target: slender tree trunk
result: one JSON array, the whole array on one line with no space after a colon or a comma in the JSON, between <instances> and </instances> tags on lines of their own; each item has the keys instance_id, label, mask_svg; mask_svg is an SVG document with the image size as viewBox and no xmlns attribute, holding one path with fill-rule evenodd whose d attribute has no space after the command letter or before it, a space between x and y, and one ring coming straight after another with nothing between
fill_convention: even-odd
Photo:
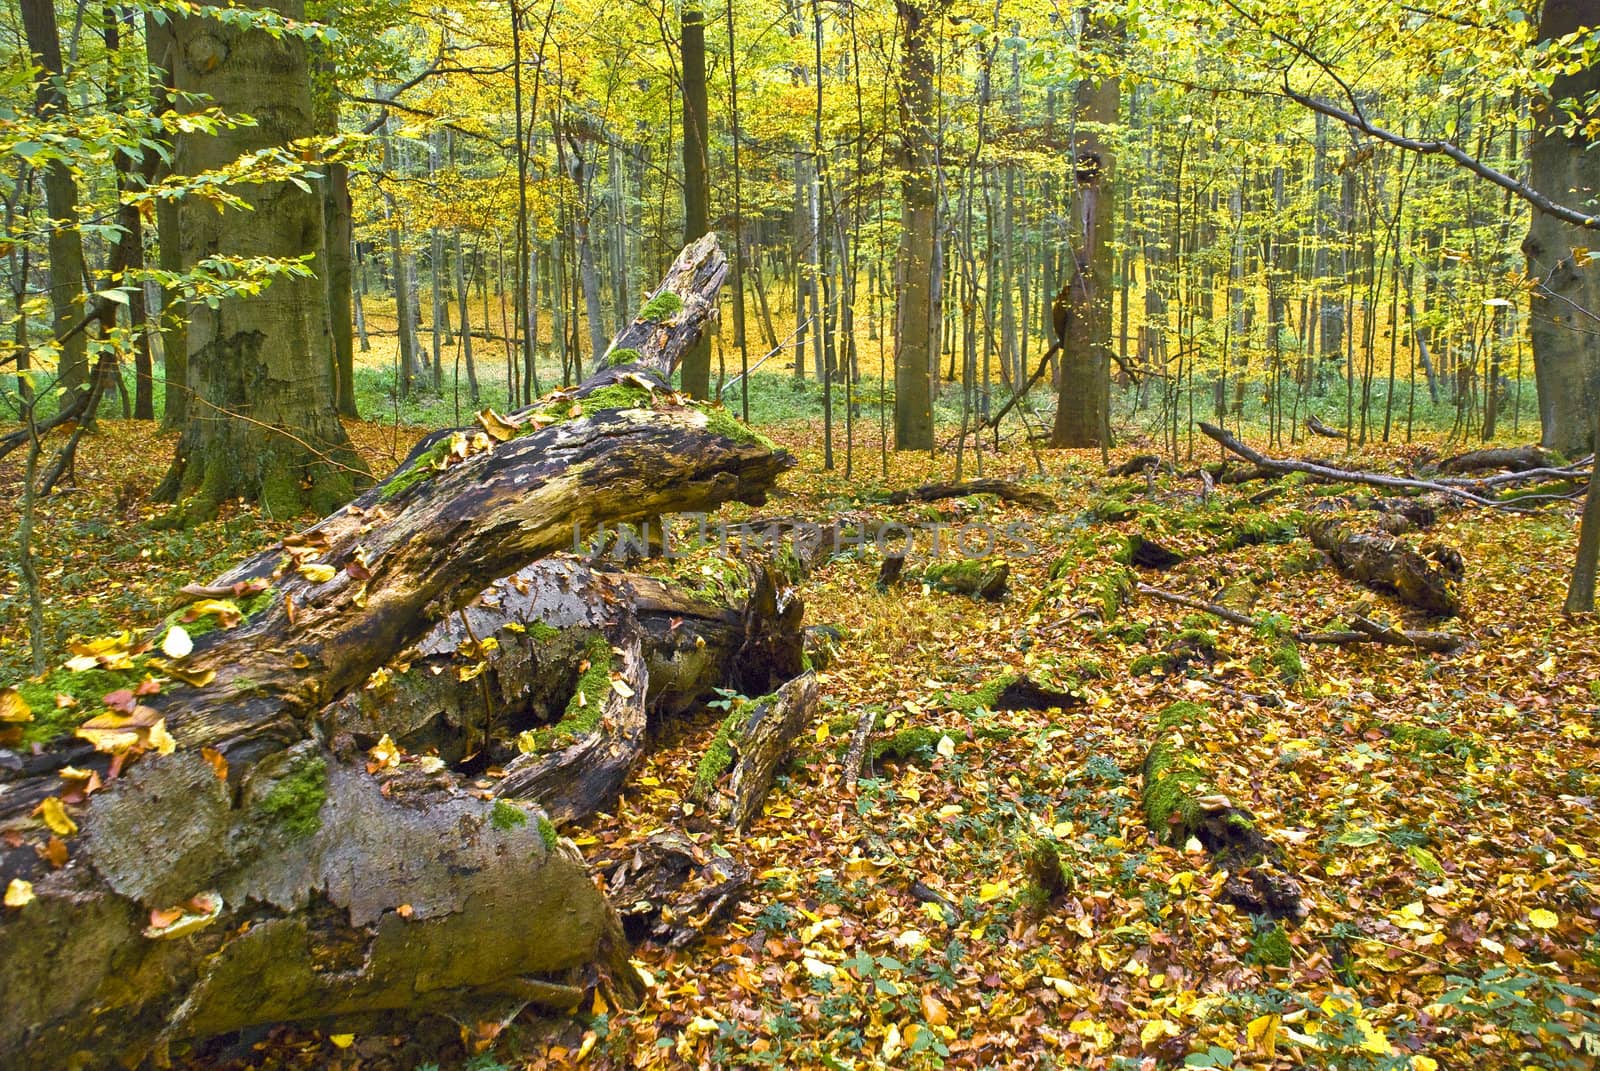
<instances>
[{"instance_id":1,"label":"slender tree trunk","mask_svg":"<svg viewBox=\"0 0 1600 1071\"><path fill-rule=\"evenodd\" d=\"M48 229L49 291L53 314L53 334L59 338L67 336L86 313L84 297L85 256L77 216L77 185L68 163L52 160L43 170L46 207L51 223ZM60 86L64 70L53 0L21 0L20 7L28 49L38 67L35 96L35 112L41 120L57 122L64 118L67 100ZM58 385L72 393L87 388L86 333L79 331L61 345L57 359Z\"/></svg>"},{"instance_id":2,"label":"slender tree trunk","mask_svg":"<svg viewBox=\"0 0 1600 1071\"><path fill-rule=\"evenodd\" d=\"M900 300L897 316L897 347L895 359L895 450L931 450L934 442L931 403L931 372L937 338L933 312L932 276L934 272L937 208L933 150L934 95L931 38L946 5L942 0L896 0L902 43L900 83L902 222L897 268L900 278Z\"/></svg>"},{"instance_id":3,"label":"slender tree trunk","mask_svg":"<svg viewBox=\"0 0 1600 1071\"><path fill-rule=\"evenodd\" d=\"M697 0L689 0L682 11L681 26L685 233L684 244L694 243L709 230L708 108L704 24L704 16ZM694 349L685 356L680 371L680 382L683 391L693 397L706 398L710 393L710 335L702 338Z\"/></svg>"}]
</instances>

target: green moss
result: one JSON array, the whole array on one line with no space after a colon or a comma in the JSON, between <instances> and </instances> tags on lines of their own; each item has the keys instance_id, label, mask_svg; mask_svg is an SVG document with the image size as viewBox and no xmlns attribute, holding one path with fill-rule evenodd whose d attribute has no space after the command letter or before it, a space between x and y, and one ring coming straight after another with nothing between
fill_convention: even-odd
<instances>
[{"instance_id":1,"label":"green moss","mask_svg":"<svg viewBox=\"0 0 1600 1071\"><path fill-rule=\"evenodd\" d=\"M527 813L517 806L502 799L496 799L491 809L490 816L490 823L493 828L503 833L526 825L528 818Z\"/></svg>"},{"instance_id":2,"label":"green moss","mask_svg":"<svg viewBox=\"0 0 1600 1071\"><path fill-rule=\"evenodd\" d=\"M976 690L961 696L946 694L942 703L951 710L964 713L969 713L979 709L993 710L1002 693L1017 680L1015 674L1004 674L985 683Z\"/></svg>"},{"instance_id":3,"label":"green moss","mask_svg":"<svg viewBox=\"0 0 1600 1071\"><path fill-rule=\"evenodd\" d=\"M733 753L732 738L745 717L742 703L721 722L711 742L696 768L695 778L690 791L691 799L704 800L710 796L722 775L733 763Z\"/></svg>"},{"instance_id":4,"label":"green moss","mask_svg":"<svg viewBox=\"0 0 1600 1071\"><path fill-rule=\"evenodd\" d=\"M327 762L319 755L308 755L294 765L262 798L259 805L260 811L276 825L295 837L309 836L321 828L321 810L327 798Z\"/></svg>"},{"instance_id":5,"label":"green moss","mask_svg":"<svg viewBox=\"0 0 1600 1071\"><path fill-rule=\"evenodd\" d=\"M703 408L707 418L706 431L737 442L757 445L769 450L777 450L776 445L772 441L736 419L727 409L720 406L707 406Z\"/></svg>"},{"instance_id":6,"label":"green moss","mask_svg":"<svg viewBox=\"0 0 1600 1071\"><path fill-rule=\"evenodd\" d=\"M1260 928L1252 935L1250 952L1248 957L1252 962L1262 965L1281 967L1288 967L1292 959L1292 948L1281 922L1268 927Z\"/></svg>"},{"instance_id":7,"label":"green moss","mask_svg":"<svg viewBox=\"0 0 1600 1071\"><path fill-rule=\"evenodd\" d=\"M14 686L33 714L33 720L23 724L22 741L24 745L44 743L71 732L81 723L105 711L101 700L106 694L123 689L133 689L150 676L145 669L147 656L132 658L133 668L125 670L106 670L98 668L76 671L60 668L52 671L39 681L25 681ZM74 706L61 707L56 704L57 695L65 695L76 701Z\"/></svg>"},{"instance_id":8,"label":"green moss","mask_svg":"<svg viewBox=\"0 0 1600 1071\"><path fill-rule=\"evenodd\" d=\"M1147 756L1144 767L1144 785L1141 798L1148 827L1163 841L1170 844L1182 844L1190 834L1198 817L1198 806L1195 802L1196 790L1203 780L1200 774L1192 765L1193 757L1166 741L1156 741Z\"/></svg>"},{"instance_id":9,"label":"green moss","mask_svg":"<svg viewBox=\"0 0 1600 1071\"><path fill-rule=\"evenodd\" d=\"M678 295L670 291L663 291L645 304L640 310L636 320L666 321L683 309L683 302Z\"/></svg>"},{"instance_id":10,"label":"green moss","mask_svg":"<svg viewBox=\"0 0 1600 1071\"><path fill-rule=\"evenodd\" d=\"M607 357L607 365L614 368L623 366L637 362L642 359L642 354L636 348L624 347L613 350Z\"/></svg>"},{"instance_id":11,"label":"green moss","mask_svg":"<svg viewBox=\"0 0 1600 1071\"><path fill-rule=\"evenodd\" d=\"M1271 661L1283 682L1292 684L1300 682L1304 676L1304 665L1297 645L1293 640L1285 639L1271 654Z\"/></svg>"},{"instance_id":12,"label":"green moss","mask_svg":"<svg viewBox=\"0 0 1600 1071\"><path fill-rule=\"evenodd\" d=\"M1002 581L1001 570L1004 566L988 560L963 559L954 561L934 563L923 571L922 579L936 589L956 593L976 594L993 588Z\"/></svg>"},{"instance_id":13,"label":"green moss","mask_svg":"<svg viewBox=\"0 0 1600 1071\"><path fill-rule=\"evenodd\" d=\"M1132 574L1125 568L1118 567L1090 577L1084 586L1100 610L1103 622L1111 622L1117 618L1126 599L1134 590Z\"/></svg>"},{"instance_id":14,"label":"green moss","mask_svg":"<svg viewBox=\"0 0 1600 1071\"><path fill-rule=\"evenodd\" d=\"M537 830L547 851L554 851L557 846L559 838L557 829L553 822L546 816L540 815L537 821Z\"/></svg>"},{"instance_id":15,"label":"green moss","mask_svg":"<svg viewBox=\"0 0 1600 1071\"><path fill-rule=\"evenodd\" d=\"M1158 728L1164 731L1183 728L1192 725L1203 723L1208 719L1208 711L1203 705L1189 700L1179 700L1169 704L1158 713Z\"/></svg>"},{"instance_id":16,"label":"green moss","mask_svg":"<svg viewBox=\"0 0 1600 1071\"><path fill-rule=\"evenodd\" d=\"M1103 523L1114 523L1132 519L1137 513L1137 509L1128 503L1125 498L1118 496L1106 496L1095 500L1089 505L1088 514L1092 521Z\"/></svg>"},{"instance_id":17,"label":"green moss","mask_svg":"<svg viewBox=\"0 0 1600 1071\"><path fill-rule=\"evenodd\" d=\"M566 746L590 732L598 725L605 700L611 689L612 651L605 637L595 636L586 644L584 656L590 664L579 678L573 695L559 721L532 734L539 750L551 750Z\"/></svg>"},{"instance_id":18,"label":"green moss","mask_svg":"<svg viewBox=\"0 0 1600 1071\"><path fill-rule=\"evenodd\" d=\"M650 390L631 384L611 384L594 390L578 400L584 416L607 410L637 408L647 406L653 394Z\"/></svg>"},{"instance_id":19,"label":"green moss","mask_svg":"<svg viewBox=\"0 0 1600 1071\"><path fill-rule=\"evenodd\" d=\"M411 488L432 478L450 454L452 436L444 435L426 451L401 470L392 475L379 492L379 500L387 501L399 496Z\"/></svg>"},{"instance_id":20,"label":"green moss","mask_svg":"<svg viewBox=\"0 0 1600 1071\"><path fill-rule=\"evenodd\" d=\"M1400 723L1391 727L1390 732L1392 738L1398 743L1410 745L1414 752L1450 753L1455 754L1471 751L1471 747L1447 730L1437 727Z\"/></svg>"},{"instance_id":21,"label":"green moss","mask_svg":"<svg viewBox=\"0 0 1600 1071\"><path fill-rule=\"evenodd\" d=\"M1283 517L1273 517L1263 513L1257 513L1236 521L1222 543L1222 549L1227 550L1254 545L1287 543L1297 537L1300 530L1300 518L1293 514Z\"/></svg>"},{"instance_id":22,"label":"green moss","mask_svg":"<svg viewBox=\"0 0 1600 1071\"><path fill-rule=\"evenodd\" d=\"M1217 642L1214 634L1204 629L1194 628L1185 628L1177 634L1173 643L1187 645L1207 651L1215 651Z\"/></svg>"},{"instance_id":23,"label":"green moss","mask_svg":"<svg viewBox=\"0 0 1600 1071\"><path fill-rule=\"evenodd\" d=\"M536 620L526 625L525 632L535 641L541 643L547 643L557 638L562 631L541 620Z\"/></svg>"},{"instance_id":24,"label":"green moss","mask_svg":"<svg viewBox=\"0 0 1600 1071\"><path fill-rule=\"evenodd\" d=\"M1169 664L1169 660L1164 656L1146 653L1138 656L1129 664L1129 673L1133 676L1140 676L1148 674L1157 669L1165 670Z\"/></svg>"},{"instance_id":25,"label":"green moss","mask_svg":"<svg viewBox=\"0 0 1600 1071\"><path fill-rule=\"evenodd\" d=\"M871 756L874 761L885 758L904 760L931 755L944 734L942 730L924 727L904 727L886 738L876 741L871 748Z\"/></svg>"}]
</instances>

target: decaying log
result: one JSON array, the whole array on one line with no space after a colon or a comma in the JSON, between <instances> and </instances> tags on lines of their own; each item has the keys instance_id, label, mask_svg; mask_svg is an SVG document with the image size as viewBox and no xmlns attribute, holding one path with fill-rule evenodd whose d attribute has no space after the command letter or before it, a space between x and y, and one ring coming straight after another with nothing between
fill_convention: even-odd
<instances>
[{"instance_id":1,"label":"decaying log","mask_svg":"<svg viewBox=\"0 0 1600 1071\"><path fill-rule=\"evenodd\" d=\"M815 715L818 694L816 674L807 672L786 683L768 700L756 703L730 736L729 743L737 756L727 788L726 822L737 832L743 832L760 813L778 771L795 741Z\"/></svg>"},{"instance_id":2,"label":"decaying log","mask_svg":"<svg viewBox=\"0 0 1600 1071\"><path fill-rule=\"evenodd\" d=\"M1538 445L1531 444L1515 447L1483 449L1464 452L1443 460L1439 463L1437 471L1442 475L1459 475L1490 471L1522 472L1534 469L1552 468L1557 464L1555 456Z\"/></svg>"},{"instance_id":3,"label":"decaying log","mask_svg":"<svg viewBox=\"0 0 1600 1071\"><path fill-rule=\"evenodd\" d=\"M1005 596L1010 570L1009 562L995 560L962 559L957 561L935 563L922 570L921 579L936 590L956 594L963 594L995 602Z\"/></svg>"},{"instance_id":4,"label":"decaying log","mask_svg":"<svg viewBox=\"0 0 1600 1071\"><path fill-rule=\"evenodd\" d=\"M1264 469L1281 472L1299 472L1328 481L1356 483L1396 490L1413 490L1432 491L1481 506L1505 509L1519 509L1514 502L1498 502L1458 486L1444 483L1341 469L1326 465L1292 459L1269 457L1250 447L1225 430L1205 422L1198 422L1202 431L1227 449Z\"/></svg>"},{"instance_id":5,"label":"decaying log","mask_svg":"<svg viewBox=\"0 0 1600 1071\"><path fill-rule=\"evenodd\" d=\"M1330 438L1343 438L1347 435L1343 430L1334 428L1326 424L1314 414L1307 414L1306 423L1307 430L1318 436Z\"/></svg>"},{"instance_id":6,"label":"decaying log","mask_svg":"<svg viewBox=\"0 0 1600 1071\"><path fill-rule=\"evenodd\" d=\"M1378 643L1415 648L1448 655L1464 645L1465 639L1454 634L1434 631L1392 629L1363 616L1351 621L1355 628L1349 630L1323 631L1295 630L1290 634L1295 641L1308 644L1348 645L1366 643ZM1263 623L1255 618L1216 603L1170 592L1141 583L1137 585L1138 593L1182 607L1211 614L1222 620L1258 631Z\"/></svg>"},{"instance_id":7,"label":"decaying log","mask_svg":"<svg viewBox=\"0 0 1600 1071\"><path fill-rule=\"evenodd\" d=\"M1402 539L1349 532L1336 518L1322 518L1308 524L1308 534L1313 544L1328 555L1342 575L1376 590L1388 593L1407 605L1436 616L1447 617L1458 613L1460 604L1457 587L1464 574L1464 564L1458 551L1442 544L1425 544L1416 550Z\"/></svg>"},{"instance_id":8,"label":"decaying log","mask_svg":"<svg viewBox=\"0 0 1600 1071\"><path fill-rule=\"evenodd\" d=\"M601 866L609 896L618 909L626 936L633 942L650 940L674 950L692 942L734 908L751 881L751 869L745 864L708 852L680 830L670 828L653 835L622 859Z\"/></svg>"},{"instance_id":9,"label":"decaying log","mask_svg":"<svg viewBox=\"0 0 1600 1071\"><path fill-rule=\"evenodd\" d=\"M872 706L863 709L859 715L843 760L843 777L845 788L849 791L854 791L867 758L868 747L873 730L877 723L879 712Z\"/></svg>"},{"instance_id":10,"label":"decaying log","mask_svg":"<svg viewBox=\"0 0 1600 1071\"><path fill-rule=\"evenodd\" d=\"M887 499L888 503L898 505L914 501L930 501L981 494L992 494L1004 501L1043 510L1054 510L1058 505L1051 496L1043 492L1029 489L1010 481L997 479L976 479L955 484L932 484L894 492Z\"/></svg>"},{"instance_id":11,"label":"decaying log","mask_svg":"<svg viewBox=\"0 0 1600 1071\"><path fill-rule=\"evenodd\" d=\"M615 914L549 818L571 799L604 795L587 782L537 777L544 749L508 762L502 779L470 771L505 734L510 713L484 681L482 708L458 700L446 711L467 739L438 734L433 755L394 746L391 728L426 736L405 714L329 705L400 671L394 660L419 640L424 665L452 645L460 658L487 663L485 586L574 541L574 529L739 501L758 503L791 460L715 411L683 405L659 386L679 354L701 336L727 266L711 236L684 251L655 299L622 337L639 355L511 418L484 413L479 432L443 433L424 442L398 472L347 507L230 571L206 588L254 598L249 615L207 632L191 629L193 652L155 657L165 626L130 653L151 689L117 698L145 726L162 717L177 750L150 750L112 776L105 757L63 738L25 763L0 764L0 881L30 882L32 898L0 919L0 1063L54 1066L79 1062L78 1053L132 1064L175 1043L270 1022L439 1014L492 1019L531 1001L567 1003L596 979L625 1003L637 986ZM557 600L570 616L572 677L587 659L600 718L551 727L557 752L633 738L643 729L651 642L634 598L556 569L573 585ZM69 858L38 851L52 831L30 813L47 796L67 801L54 821ZM565 702L569 682L527 686L529 704ZM81 777L56 774L69 761L108 781L85 799ZM585 762L624 772L628 762L588 752ZM744 620L728 627L747 652Z\"/></svg>"},{"instance_id":12,"label":"decaying log","mask_svg":"<svg viewBox=\"0 0 1600 1071\"><path fill-rule=\"evenodd\" d=\"M1185 560L1184 556L1174 551L1155 540L1140 534L1135 533L1128 536L1123 549L1117 557L1124 564L1147 569L1164 570L1174 567Z\"/></svg>"},{"instance_id":13,"label":"decaying log","mask_svg":"<svg viewBox=\"0 0 1600 1071\"><path fill-rule=\"evenodd\" d=\"M1248 912L1283 919L1300 919L1306 915L1299 883L1284 869L1285 853L1263 833L1255 816L1219 793L1209 774L1203 743L1212 713L1195 702L1182 701L1169 704L1158 716L1154 738L1141 765L1143 810L1152 833L1162 842L1181 849L1193 838L1229 876L1223 890L1223 898Z\"/></svg>"},{"instance_id":14,"label":"decaying log","mask_svg":"<svg viewBox=\"0 0 1600 1071\"><path fill-rule=\"evenodd\" d=\"M1114 477L1127 477L1142 474L1148 469L1157 468L1162 464L1160 455L1153 453L1138 453L1120 464L1109 468L1108 475Z\"/></svg>"}]
</instances>

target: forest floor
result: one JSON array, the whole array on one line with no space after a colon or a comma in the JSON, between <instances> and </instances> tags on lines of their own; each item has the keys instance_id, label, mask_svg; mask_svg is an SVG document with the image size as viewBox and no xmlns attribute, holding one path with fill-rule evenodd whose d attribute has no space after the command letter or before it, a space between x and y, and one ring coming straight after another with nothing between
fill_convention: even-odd
<instances>
[{"instance_id":1,"label":"forest floor","mask_svg":"<svg viewBox=\"0 0 1600 1071\"><path fill-rule=\"evenodd\" d=\"M768 510L818 519L849 510L916 525L977 523L1012 532L1009 595L991 604L911 582L881 593L876 550L833 557L799 584L808 623L836 624L845 638L822 676L823 711L744 839L698 837L704 852L728 852L754 868L751 891L703 941L678 952L639 947L648 996L633 1012L596 1005L559 1027L512 1024L486 1052L438 1051L439 1065L477 1068L599 1066L1460 1068L1593 1066L1600 1048L1600 698L1600 620L1559 613L1577 527L1569 508L1528 515L1449 510L1429 534L1465 555L1462 615L1427 623L1311 562L1304 539L1217 549L1241 522L1282 518L1345 489L1291 482L1262 510L1243 504L1260 483L1201 497L1197 479L1108 479L1097 452L1042 452L1043 477L1027 449L983 457L984 475L1023 479L1057 499L1057 510L1032 510L979 496L900 508L878 503L881 491L952 477L951 460L896 455L882 478L875 449L857 456L855 472L821 472L820 425L795 421L761 429L801 458ZM171 442L144 425L109 421L83 444L77 489L39 504L39 551L53 639L153 622L169 595L295 527L242 512L188 533L154 533L145 492L159 479ZM1210 711L1197 740L1216 790L1254 813L1302 885L1308 915L1281 933L1221 900L1222 874L1193 845L1165 846L1146 824L1139 773L1161 709L1182 698ZM1138 531L1192 555L1183 565L1138 579L1203 599L1246 577L1255 585L1254 617L1277 615L1303 629L1335 628L1355 611L1459 633L1469 644L1449 657L1383 646L1299 646L1297 668L1272 637L1134 594L1113 612L1104 597L1117 550ZM685 791L719 716L713 711L667 727L612 813L565 831L592 860L611 859L683 814ZM404 1040L274 1029L214 1067L357 1069L392 1066ZM1009 672L1074 692L1083 701L1064 710L1000 712L956 699ZM879 740L898 744L846 792L841 759L852 728L867 707L880 713ZM25 669L25 611L8 577L0 623L0 665L9 679ZM376 471L387 471L420 430L355 424L351 434ZM1048 903L1031 894L1024 864L1040 839L1056 844L1069 881ZM14 458L0 468L0 526L15 531L18 473ZM1374 449L1348 461L1354 468L1405 464L1418 447ZM1210 652L1182 667L1158 665L1181 635Z\"/></svg>"}]
</instances>

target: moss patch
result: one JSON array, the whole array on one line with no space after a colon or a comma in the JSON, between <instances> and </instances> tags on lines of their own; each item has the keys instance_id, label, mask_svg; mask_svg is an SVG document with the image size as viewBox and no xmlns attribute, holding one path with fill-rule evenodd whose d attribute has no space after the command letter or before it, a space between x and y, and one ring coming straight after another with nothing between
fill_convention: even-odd
<instances>
[{"instance_id":1,"label":"moss patch","mask_svg":"<svg viewBox=\"0 0 1600 1071\"><path fill-rule=\"evenodd\" d=\"M526 825L528 820L527 813L520 808L502 799L496 799L490 811L490 823L493 828L503 833Z\"/></svg>"},{"instance_id":2,"label":"moss patch","mask_svg":"<svg viewBox=\"0 0 1600 1071\"><path fill-rule=\"evenodd\" d=\"M584 414L589 414L606 410L636 408L647 406L652 396L652 391L630 384L613 384L595 389L578 400Z\"/></svg>"},{"instance_id":3,"label":"moss patch","mask_svg":"<svg viewBox=\"0 0 1600 1071\"><path fill-rule=\"evenodd\" d=\"M605 699L610 691L612 662L611 647L604 637L594 636L586 645L584 655L589 664L579 677L574 693L559 721L532 734L538 750L550 750L566 746L590 732L598 725Z\"/></svg>"},{"instance_id":4,"label":"moss patch","mask_svg":"<svg viewBox=\"0 0 1600 1071\"><path fill-rule=\"evenodd\" d=\"M964 713L970 713L980 708L992 710L1005 690L1018 679L1015 674L1005 674L990 680L972 692L960 696L947 694L942 703L951 710ZM936 734L934 738L935 743L938 738Z\"/></svg>"},{"instance_id":5,"label":"moss patch","mask_svg":"<svg viewBox=\"0 0 1600 1071\"><path fill-rule=\"evenodd\" d=\"M525 625L525 633L535 641L541 643L547 643L559 637L561 630L554 627L541 620L536 620Z\"/></svg>"},{"instance_id":6,"label":"moss patch","mask_svg":"<svg viewBox=\"0 0 1600 1071\"><path fill-rule=\"evenodd\" d=\"M1280 924L1259 928L1252 934L1250 951L1248 957L1254 963L1271 966L1287 967L1291 964L1292 948L1284 927Z\"/></svg>"},{"instance_id":7,"label":"moss patch","mask_svg":"<svg viewBox=\"0 0 1600 1071\"><path fill-rule=\"evenodd\" d=\"M643 357L639 350L631 347L624 347L613 350L607 357L607 367L620 367L640 361Z\"/></svg>"},{"instance_id":8,"label":"moss patch","mask_svg":"<svg viewBox=\"0 0 1600 1071\"><path fill-rule=\"evenodd\" d=\"M29 680L16 685L17 691L33 713L33 721L22 724L22 741L23 745L42 744L73 731L84 721L104 712L102 700L105 695L121 689L134 689L151 675L145 670L146 656L132 658L133 667L125 670L90 669L75 671L59 668L37 681ZM57 706L57 695L69 696L76 703L65 707Z\"/></svg>"},{"instance_id":9,"label":"moss patch","mask_svg":"<svg viewBox=\"0 0 1600 1071\"><path fill-rule=\"evenodd\" d=\"M774 443L747 425L741 423L725 408L718 406L704 408L707 418L706 431L737 442L757 445L769 450L779 449Z\"/></svg>"},{"instance_id":10,"label":"moss patch","mask_svg":"<svg viewBox=\"0 0 1600 1071\"><path fill-rule=\"evenodd\" d=\"M379 500L386 501L395 498L411 488L432 478L451 452L451 436L444 435L428 449L400 471L391 476L379 493Z\"/></svg>"},{"instance_id":11,"label":"moss patch","mask_svg":"<svg viewBox=\"0 0 1600 1071\"><path fill-rule=\"evenodd\" d=\"M640 310L636 318L640 320L663 321L668 320L682 310L683 302L678 295L670 291L663 291L645 304Z\"/></svg>"},{"instance_id":12,"label":"moss patch","mask_svg":"<svg viewBox=\"0 0 1600 1071\"><path fill-rule=\"evenodd\" d=\"M732 765L734 757L732 738L745 717L742 704L721 722L711 742L696 768L695 778L690 793L691 799L704 800L710 796L724 772Z\"/></svg>"},{"instance_id":13,"label":"moss patch","mask_svg":"<svg viewBox=\"0 0 1600 1071\"><path fill-rule=\"evenodd\" d=\"M555 825L547 816L541 815L537 821L537 830L547 851L554 851L558 843L558 832Z\"/></svg>"},{"instance_id":14,"label":"moss patch","mask_svg":"<svg viewBox=\"0 0 1600 1071\"><path fill-rule=\"evenodd\" d=\"M1103 621L1110 622L1117 618L1125 601L1134 590L1132 574L1126 568L1118 567L1090 577L1085 584L1085 588L1099 609Z\"/></svg>"},{"instance_id":15,"label":"moss patch","mask_svg":"<svg viewBox=\"0 0 1600 1071\"><path fill-rule=\"evenodd\" d=\"M327 768L325 760L319 755L310 755L294 765L261 799L258 809L274 824L295 837L309 836L321 828L321 810L327 796Z\"/></svg>"},{"instance_id":16,"label":"moss patch","mask_svg":"<svg viewBox=\"0 0 1600 1071\"><path fill-rule=\"evenodd\" d=\"M876 741L871 747L871 756L873 760L888 758L902 761L931 755L944 733L939 729L923 727L906 727L883 739Z\"/></svg>"}]
</instances>

